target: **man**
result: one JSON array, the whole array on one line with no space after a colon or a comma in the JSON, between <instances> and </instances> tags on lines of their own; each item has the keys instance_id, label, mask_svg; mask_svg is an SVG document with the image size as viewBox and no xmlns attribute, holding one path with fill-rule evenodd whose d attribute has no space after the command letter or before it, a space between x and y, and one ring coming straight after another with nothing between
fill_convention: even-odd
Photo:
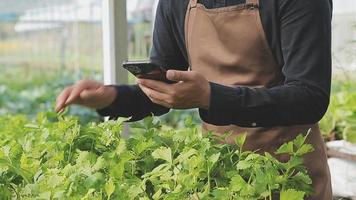
<instances>
[{"instance_id":1,"label":"man","mask_svg":"<svg viewBox=\"0 0 356 200\"><path fill-rule=\"evenodd\" d=\"M329 101L331 76L331 16L332 4L330 0L203 0L160 0L157 11L151 56L151 61L168 69L167 78L179 82L175 84L167 84L158 81L139 79L137 85L104 86L100 83L87 80L65 89L59 96L57 102L57 112L74 103L97 109L101 115L115 117L125 117L132 116L133 121L141 119L151 114L160 115L167 113L170 108L181 109L198 108L206 130L210 130L220 133L233 130L234 135L244 132L248 133L246 149L273 153L278 146L293 139L296 135L312 130L307 142L313 144L315 151L305 157L305 164L312 179L315 192L309 199L318 200L332 200L330 178L324 145L317 123L322 117L327 109ZM280 161L287 159L280 155Z\"/></svg>"}]
</instances>

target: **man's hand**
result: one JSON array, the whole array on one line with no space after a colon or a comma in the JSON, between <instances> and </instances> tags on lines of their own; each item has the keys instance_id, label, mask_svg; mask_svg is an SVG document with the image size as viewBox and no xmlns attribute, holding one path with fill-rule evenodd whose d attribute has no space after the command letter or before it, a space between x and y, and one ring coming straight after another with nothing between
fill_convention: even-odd
<instances>
[{"instance_id":1,"label":"man's hand","mask_svg":"<svg viewBox=\"0 0 356 200\"><path fill-rule=\"evenodd\" d=\"M152 102L169 108L178 109L182 109L199 108L208 109L210 105L210 95L211 91L209 82L205 78L205 77L198 73L193 71L184 71L168 70L167 73L167 79L178 82L174 84L169 84L159 81L144 79L138 79L138 83L140 87L146 95L150 98Z\"/></svg>"},{"instance_id":2,"label":"man's hand","mask_svg":"<svg viewBox=\"0 0 356 200\"><path fill-rule=\"evenodd\" d=\"M57 98L56 105L56 109L55 107L56 112L61 112L68 106L72 104L77 104L91 108L96 109L101 109L106 107L110 105L115 99L117 95L117 92L115 88L110 86L105 86L101 83L95 81L89 80L82 80L76 84L68 87L61 92Z\"/></svg>"}]
</instances>

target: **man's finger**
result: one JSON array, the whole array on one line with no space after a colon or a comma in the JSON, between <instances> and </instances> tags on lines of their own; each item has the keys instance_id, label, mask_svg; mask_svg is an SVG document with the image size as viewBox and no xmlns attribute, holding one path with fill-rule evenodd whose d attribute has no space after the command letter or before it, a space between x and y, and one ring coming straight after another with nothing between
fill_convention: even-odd
<instances>
[{"instance_id":1,"label":"man's finger","mask_svg":"<svg viewBox=\"0 0 356 200\"><path fill-rule=\"evenodd\" d=\"M90 80L83 80L79 82L78 82L74 88L73 86L73 89L70 95L65 103L66 105L70 105L71 104L80 102L80 93L85 90L88 89L94 89L92 90L98 89L101 85L98 83L94 81Z\"/></svg>"},{"instance_id":2,"label":"man's finger","mask_svg":"<svg viewBox=\"0 0 356 200\"><path fill-rule=\"evenodd\" d=\"M169 80L178 82L181 81L190 81L195 79L194 72L190 71L186 71L172 70L168 70L166 75Z\"/></svg>"},{"instance_id":3,"label":"man's finger","mask_svg":"<svg viewBox=\"0 0 356 200\"><path fill-rule=\"evenodd\" d=\"M79 87L75 87L72 91L70 95L65 103L66 107L67 106L74 103L80 95L80 94L83 90L83 88Z\"/></svg>"},{"instance_id":4,"label":"man's finger","mask_svg":"<svg viewBox=\"0 0 356 200\"><path fill-rule=\"evenodd\" d=\"M65 107L65 103L71 92L73 88L71 85L70 87L68 87L61 92L58 96L56 100L56 106L55 111L58 112L62 111Z\"/></svg>"},{"instance_id":5,"label":"man's finger","mask_svg":"<svg viewBox=\"0 0 356 200\"><path fill-rule=\"evenodd\" d=\"M146 87L143 85L139 85L143 92L151 99L155 99L160 101L164 101L170 97L167 94L161 93L150 88Z\"/></svg>"},{"instance_id":6,"label":"man's finger","mask_svg":"<svg viewBox=\"0 0 356 200\"><path fill-rule=\"evenodd\" d=\"M155 97L155 95L151 95L149 96L148 96L151 101L156 104L163 106L167 108L171 108L171 104L170 106L168 103L161 99L157 99L153 97ZM141 89L141 91L142 89L144 93L149 93L149 90L151 89L144 87L146 86L143 86L139 85Z\"/></svg>"},{"instance_id":7,"label":"man's finger","mask_svg":"<svg viewBox=\"0 0 356 200\"><path fill-rule=\"evenodd\" d=\"M171 105L170 105L164 101L159 100L155 99L151 99L151 101L155 104L157 104L163 106L167 108L172 108Z\"/></svg>"},{"instance_id":8,"label":"man's finger","mask_svg":"<svg viewBox=\"0 0 356 200\"><path fill-rule=\"evenodd\" d=\"M96 90L83 90L80 94L80 98L84 101L85 101L89 99L96 99L98 96L98 91Z\"/></svg>"},{"instance_id":9,"label":"man's finger","mask_svg":"<svg viewBox=\"0 0 356 200\"><path fill-rule=\"evenodd\" d=\"M105 88L101 88L94 90L95 89L87 90L83 90L80 94L80 103L84 105L91 106L95 105L96 103L100 102L103 97L104 92L103 89Z\"/></svg>"},{"instance_id":10,"label":"man's finger","mask_svg":"<svg viewBox=\"0 0 356 200\"><path fill-rule=\"evenodd\" d=\"M80 97L80 93L86 89L90 89L90 85L85 84L84 80L83 82L78 83L74 88L73 86L73 89L70 95L65 103L67 105L74 104L72 103L78 102L78 98Z\"/></svg>"},{"instance_id":11,"label":"man's finger","mask_svg":"<svg viewBox=\"0 0 356 200\"><path fill-rule=\"evenodd\" d=\"M169 94L171 91L171 85L163 82L154 80L146 79L138 79L137 82L139 84L152 89L159 92Z\"/></svg>"}]
</instances>

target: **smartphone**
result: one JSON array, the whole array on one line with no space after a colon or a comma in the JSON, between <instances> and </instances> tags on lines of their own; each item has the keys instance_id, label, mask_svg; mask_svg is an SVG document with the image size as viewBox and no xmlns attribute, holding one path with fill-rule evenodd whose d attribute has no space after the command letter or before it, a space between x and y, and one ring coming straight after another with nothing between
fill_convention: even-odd
<instances>
[{"instance_id":1,"label":"smartphone","mask_svg":"<svg viewBox=\"0 0 356 200\"><path fill-rule=\"evenodd\" d=\"M127 61L123 63L123 67L127 70L132 74L138 78L150 79L155 80L162 81L168 83L176 83L173 81L171 81L166 78L166 70L162 67L159 66L155 64L150 61Z\"/></svg>"}]
</instances>

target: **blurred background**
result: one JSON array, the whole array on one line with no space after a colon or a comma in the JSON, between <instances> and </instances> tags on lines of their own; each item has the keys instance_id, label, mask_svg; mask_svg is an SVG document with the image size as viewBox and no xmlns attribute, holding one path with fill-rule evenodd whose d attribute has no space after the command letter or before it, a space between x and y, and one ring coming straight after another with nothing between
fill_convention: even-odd
<instances>
[{"instance_id":1,"label":"blurred background","mask_svg":"<svg viewBox=\"0 0 356 200\"><path fill-rule=\"evenodd\" d=\"M40 112L52 110L56 95L66 86L84 78L103 80L103 69L102 0L0 0L0 115L21 113L33 117ZM156 7L159 0L129 0L127 4L128 40L128 55L130 60L143 60L148 58L151 45L152 30ZM83 123L91 121L101 120L95 112L80 107L74 106L68 112L79 117ZM176 124L182 124L180 116L191 115L197 116L195 111L188 111L179 116L175 111L163 119Z\"/></svg>"},{"instance_id":2,"label":"blurred background","mask_svg":"<svg viewBox=\"0 0 356 200\"><path fill-rule=\"evenodd\" d=\"M55 96L65 86L85 77L102 80L103 74L102 69L103 61L102 16L102 0L0 0L0 114L23 113L34 117L38 112L52 109ZM333 65L335 80L333 87L335 92L346 86L350 89L355 84L344 83L352 81L356 70L356 8L354 0L334 0L333 37ZM151 45L152 30L157 0L129 0L127 4L128 40L128 52L130 60L139 59L147 59ZM74 107L69 110L70 114L78 115L85 121L97 120L98 116L93 112L82 108ZM166 118L172 119L174 123L179 123L180 116L173 114ZM188 111L189 115L197 116L194 111Z\"/></svg>"},{"instance_id":3,"label":"blurred background","mask_svg":"<svg viewBox=\"0 0 356 200\"><path fill-rule=\"evenodd\" d=\"M89 78L101 81L103 77L103 42L102 19L103 10L101 0L0 0L0 115L22 114L32 118L40 112L53 111L55 98L62 88L84 78ZM320 124L326 142L333 141L345 141L356 144L356 5L355 0L334 0L333 31L333 79L331 103L328 112ZM127 0L128 44L127 50L130 60L147 59L151 45L152 30L156 7L158 0ZM193 116L196 122L200 122L194 109L187 111L174 111L162 118L163 122L174 127L180 127L187 116ZM74 106L69 109L68 113L79 117L82 123L102 120L95 112L84 108Z\"/></svg>"},{"instance_id":4,"label":"blurred background","mask_svg":"<svg viewBox=\"0 0 356 200\"><path fill-rule=\"evenodd\" d=\"M54 99L60 89L80 79L87 77L102 81L103 71L102 0L97 0L0 0L0 114L23 113L33 117L39 112L49 110L53 108ZM346 81L352 81L356 68L356 8L354 0L334 0L333 37L333 65L335 80L333 87L337 90L344 86ZM141 59L148 59L151 44L152 30L156 7L159 0L129 0L127 4L128 40L128 55L130 60ZM78 115L84 121L98 120L96 113L79 107L69 109L70 114ZM165 117L175 123L179 123L180 115L175 113ZM197 116L195 111L188 111L189 115Z\"/></svg>"}]
</instances>

